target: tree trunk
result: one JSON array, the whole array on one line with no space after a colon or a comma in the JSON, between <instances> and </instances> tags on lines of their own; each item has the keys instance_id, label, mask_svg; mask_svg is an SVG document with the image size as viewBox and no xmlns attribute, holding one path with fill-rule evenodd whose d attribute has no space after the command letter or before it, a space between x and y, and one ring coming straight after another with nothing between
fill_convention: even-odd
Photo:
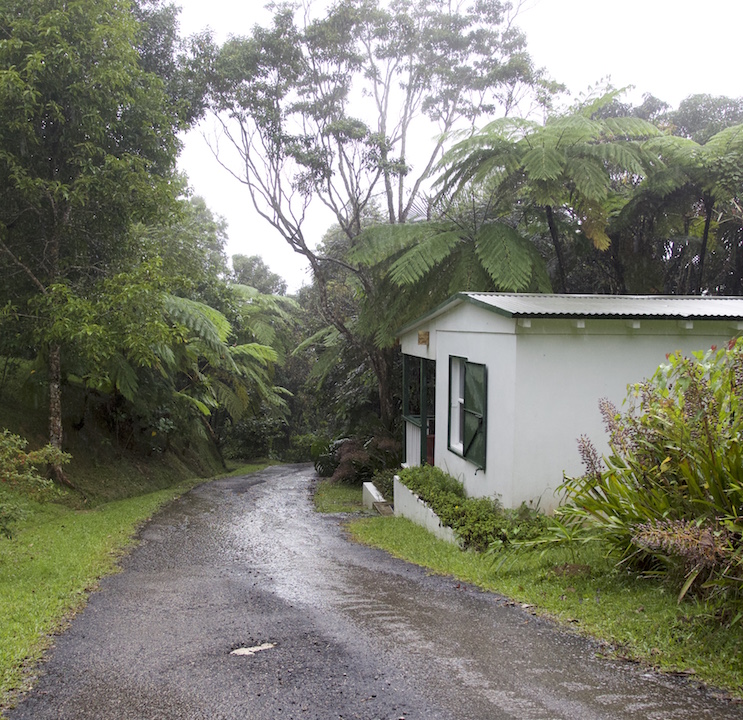
<instances>
[{"instance_id":1,"label":"tree trunk","mask_svg":"<svg viewBox=\"0 0 743 720\"><path fill-rule=\"evenodd\" d=\"M394 374L393 367L392 349L379 349L372 351L369 355L378 384L378 393L380 408L380 420L386 429L392 431L398 419L397 412L397 405L395 401L395 391L393 379Z\"/></svg>"},{"instance_id":2,"label":"tree trunk","mask_svg":"<svg viewBox=\"0 0 743 720\"><path fill-rule=\"evenodd\" d=\"M704 199L705 217L705 223L703 232L702 243L699 254L699 263L697 276L695 284L691 294L699 295L702 291L704 267L711 223L715 203L713 198L705 193Z\"/></svg>"},{"instance_id":3,"label":"tree trunk","mask_svg":"<svg viewBox=\"0 0 743 720\"><path fill-rule=\"evenodd\" d=\"M565 270L563 250L552 207L548 204L545 208L547 221L556 255L558 274L558 278L560 285L559 292L564 293L568 292Z\"/></svg>"},{"instance_id":4,"label":"tree trunk","mask_svg":"<svg viewBox=\"0 0 743 720\"><path fill-rule=\"evenodd\" d=\"M49 375L49 441L51 445L61 451L63 442L62 409L61 384L61 346L55 343L49 347L48 369ZM70 487L74 487L65 474L61 465L52 465L50 469L53 477L56 481Z\"/></svg>"}]
</instances>

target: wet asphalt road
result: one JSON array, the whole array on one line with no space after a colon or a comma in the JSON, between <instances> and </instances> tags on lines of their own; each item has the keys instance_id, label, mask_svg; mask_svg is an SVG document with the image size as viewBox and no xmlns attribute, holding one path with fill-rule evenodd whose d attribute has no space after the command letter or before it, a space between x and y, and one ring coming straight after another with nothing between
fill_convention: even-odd
<instances>
[{"instance_id":1,"label":"wet asphalt road","mask_svg":"<svg viewBox=\"0 0 743 720\"><path fill-rule=\"evenodd\" d=\"M10 720L266 720L270 719L455 720L582 720L743 718L743 708L676 678L660 676L633 665L596 658L597 647L491 594L460 587L452 579L426 576L426 571L346 540L339 519L312 513L308 490L314 473L308 466L288 466L200 486L155 517L141 532L141 544L124 563L124 572L106 579L57 644L34 691L8 716ZM252 656L232 655L231 650L274 643Z\"/></svg>"}]
</instances>

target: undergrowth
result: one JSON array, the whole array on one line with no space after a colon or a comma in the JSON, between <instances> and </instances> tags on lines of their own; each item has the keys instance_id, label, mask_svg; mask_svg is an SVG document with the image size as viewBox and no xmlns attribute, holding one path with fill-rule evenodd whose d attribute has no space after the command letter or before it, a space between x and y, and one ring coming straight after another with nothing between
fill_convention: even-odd
<instances>
[{"instance_id":1,"label":"undergrowth","mask_svg":"<svg viewBox=\"0 0 743 720\"><path fill-rule=\"evenodd\" d=\"M494 547L509 548L516 540L523 541L537 537L543 532L547 522L544 516L524 504L517 509L506 509L494 498L467 498L463 485L456 479L436 467L425 465L402 469L398 474L403 484L429 505L443 523L454 530L463 548L484 551Z\"/></svg>"}]
</instances>

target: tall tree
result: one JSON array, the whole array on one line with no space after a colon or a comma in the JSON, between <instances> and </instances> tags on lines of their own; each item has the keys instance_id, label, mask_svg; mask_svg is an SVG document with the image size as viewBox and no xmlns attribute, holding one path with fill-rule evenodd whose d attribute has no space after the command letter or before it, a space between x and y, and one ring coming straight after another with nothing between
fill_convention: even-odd
<instances>
[{"instance_id":1,"label":"tall tree","mask_svg":"<svg viewBox=\"0 0 743 720\"><path fill-rule=\"evenodd\" d=\"M551 117L543 124L521 120L504 119L495 121L451 149L442 161L443 172L440 180L445 192L458 193L474 184L510 198L512 206L520 207L524 216L538 213L546 224L556 260L557 289L561 292L569 292L564 226L578 230L599 249L606 250L611 242L606 230L609 218L628 201L629 195L622 191L644 175L648 158L641 141L661 134L653 124L636 117L598 117L600 110L615 99L617 92L610 92L592 101L576 106L571 112Z\"/></svg>"},{"instance_id":2,"label":"tall tree","mask_svg":"<svg viewBox=\"0 0 743 720\"><path fill-rule=\"evenodd\" d=\"M648 142L646 147L657 159L643 181L636 187L630 201L616 220L612 231L619 239L628 236L655 249L658 268L664 276L664 291L697 294L704 292L735 292L740 283L722 280L718 274L728 275L739 266L740 220L740 201L743 176L740 169L743 162L743 125L734 125L714 134L703 145L689 138L665 135ZM706 271L710 249L721 266L712 277Z\"/></svg>"},{"instance_id":3,"label":"tall tree","mask_svg":"<svg viewBox=\"0 0 743 720\"><path fill-rule=\"evenodd\" d=\"M340 0L322 17L299 24L291 10L280 7L270 28L256 28L249 38L235 38L203 55L213 88L212 103L224 138L238 154L240 164L232 168L223 154L220 159L246 187L258 212L299 253L307 257L324 298L328 263L346 268L367 298L375 295L374 278L346 259L322 256L314 250L312 238L307 238L305 218L310 201L316 198L332 212L341 231L354 243L367 219L376 212L386 223L406 223L413 213L426 212L423 194L448 133L459 127L467 127L484 115L509 114L522 97L542 82L525 50L525 39L512 22L509 5L492 0L476 3L465 12L444 1L400 0L385 5L375 0ZM363 349L379 380L382 417L388 424L393 418L390 351L376 347L371 337L357 337L329 302L321 303L327 319L345 338ZM435 139L424 147L413 140L422 133ZM362 105L368 120L359 119Z\"/></svg>"},{"instance_id":4,"label":"tall tree","mask_svg":"<svg viewBox=\"0 0 743 720\"><path fill-rule=\"evenodd\" d=\"M128 229L135 220L156 217L173 202L170 178L177 149L176 131L179 120L167 99L161 78L144 70L137 49L138 25L124 0L73 0L64 3L45 0L6 0L0 9L0 102L4 116L0 128L0 190L4 199L0 211L0 250L4 272L16 272L23 277L23 290L11 300L22 306L40 296L36 326L40 352L47 358L49 389L49 433L52 446L62 447L62 354L64 342L57 325L43 312L54 299L66 295L55 290L62 286L72 293L84 293L84 288L104 275L107 265L126 253Z\"/></svg>"},{"instance_id":5,"label":"tall tree","mask_svg":"<svg viewBox=\"0 0 743 720\"><path fill-rule=\"evenodd\" d=\"M668 114L668 120L673 124L674 134L691 139L700 144L704 144L714 135L726 128L743 123L743 98L732 98L724 96L712 96L708 94L696 94L688 97L681 101L678 108Z\"/></svg>"},{"instance_id":6,"label":"tall tree","mask_svg":"<svg viewBox=\"0 0 743 720\"><path fill-rule=\"evenodd\" d=\"M232 278L236 283L254 288L262 294L286 295L287 283L280 275L273 273L260 256L247 256L239 254L232 256L233 269Z\"/></svg>"}]
</instances>

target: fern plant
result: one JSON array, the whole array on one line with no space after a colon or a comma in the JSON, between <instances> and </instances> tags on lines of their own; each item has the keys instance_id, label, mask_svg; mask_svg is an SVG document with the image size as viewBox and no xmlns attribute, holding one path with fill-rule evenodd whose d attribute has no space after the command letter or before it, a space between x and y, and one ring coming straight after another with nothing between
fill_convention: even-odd
<instances>
[{"instance_id":1,"label":"fern plant","mask_svg":"<svg viewBox=\"0 0 743 720\"><path fill-rule=\"evenodd\" d=\"M597 118L596 113L616 97L616 90L588 104L576 107L570 114L550 118L544 125L520 119L504 118L496 120L457 144L445 154L439 166L441 173L438 181L443 193L459 194L472 187L481 187L489 183L491 191L509 197L513 205L526 204L543 212L557 258L561 290L567 292L565 260L558 216L563 211L572 216L578 229L599 249L607 249L610 243L606 228L609 217L617 212L628 198L614 190L635 176L642 177L653 158L643 144L646 139L661 135L657 127L636 117Z\"/></svg>"}]
</instances>

